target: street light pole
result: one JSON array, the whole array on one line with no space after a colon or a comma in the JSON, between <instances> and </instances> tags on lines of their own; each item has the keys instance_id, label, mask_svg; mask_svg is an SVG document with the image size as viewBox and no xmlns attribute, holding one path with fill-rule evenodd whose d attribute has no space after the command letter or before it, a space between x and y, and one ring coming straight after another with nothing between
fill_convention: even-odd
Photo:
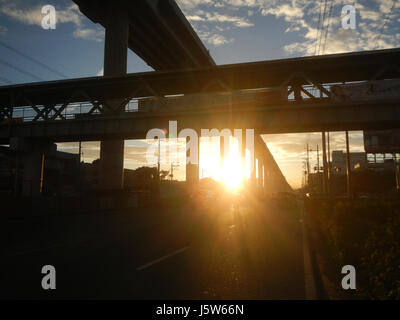
<instances>
[{"instance_id":1,"label":"street light pole","mask_svg":"<svg viewBox=\"0 0 400 320\"><path fill-rule=\"evenodd\" d=\"M351 185L350 187L351 181L351 176L350 159L349 142L349 138L348 131L345 131L346 145L346 168L347 186L347 195L350 199L351 193Z\"/></svg>"}]
</instances>

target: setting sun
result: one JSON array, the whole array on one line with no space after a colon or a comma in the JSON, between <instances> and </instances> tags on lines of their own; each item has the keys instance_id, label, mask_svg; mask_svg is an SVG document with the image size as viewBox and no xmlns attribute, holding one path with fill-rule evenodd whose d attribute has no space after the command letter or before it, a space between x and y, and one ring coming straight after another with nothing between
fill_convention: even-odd
<instances>
[{"instance_id":1,"label":"setting sun","mask_svg":"<svg viewBox=\"0 0 400 320\"><path fill-rule=\"evenodd\" d=\"M241 187L244 179L250 177L249 162L249 155L247 150L246 155L246 168L243 168L241 157L239 150L239 144L237 140L233 138L230 139L230 144L229 153L221 165L220 153L219 138L215 140L211 139L202 139L200 151L200 166L201 178L209 177L217 181L224 183L227 188L231 190L236 190Z\"/></svg>"},{"instance_id":2,"label":"setting sun","mask_svg":"<svg viewBox=\"0 0 400 320\"><path fill-rule=\"evenodd\" d=\"M236 139L232 139L228 157L224 161L221 169L222 179L223 183L230 189L234 190L239 188L241 186L243 179L243 172L244 172L240 154L239 147L238 143Z\"/></svg>"}]
</instances>

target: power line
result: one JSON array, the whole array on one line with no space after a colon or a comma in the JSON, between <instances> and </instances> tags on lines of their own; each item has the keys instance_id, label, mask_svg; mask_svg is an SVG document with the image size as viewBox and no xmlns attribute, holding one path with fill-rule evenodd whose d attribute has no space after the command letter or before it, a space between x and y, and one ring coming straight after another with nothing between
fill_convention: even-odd
<instances>
[{"instance_id":1,"label":"power line","mask_svg":"<svg viewBox=\"0 0 400 320\"><path fill-rule=\"evenodd\" d=\"M322 39L322 35L324 32L325 27L325 23L327 7L327 0L324 0L324 8L323 13L321 26L321 30L319 39L318 50L317 54L319 54L321 49Z\"/></svg>"},{"instance_id":2,"label":"power line","mask_svg":"<svg viewBox=\"0 0 400 320\"><path fill-rule=\"evenodd\" d=\"M333 0L331 0L330 3L329 11L328 16L327 25L325 35L324 42L322 50L322 54L324 54L327 40L329 31L330 24L332 12L333 4Z\"/></svg>"},{"instance_id":3,"label":"power line","mask_svg":"<svg viewBox=\"0 0 400 320\"><path fill-rule=\"evenodd\" d=\"M375 43L375 48L377 45L379 40L382 35L384 28L385 27L389 17L390 17L394 8L396 1L394 0L392 0L392 5L388 13L386 15L383 24L381 26L379 34L378 32L378 37Z\"/></svg>"},{"instance_id":4,"label":"power line","mask_svg":"<svg viewBox=\"0 0 400 320\"><path fill-rule=\"evenodd\" d=\"M12 47L0 41L0 45L12 51L38 65L55 74L64 78L68 78L68 76L67 76L53 68L48 66L45 64L23 53L15 48Z\"/></svg>"},{"instance_id":5,"label":"power line","mask_svg":"<svg viewBox=\"0 0 400 320\"><path fill-rule=\"evenodd\" d=\"M31 77L35 79L40 81L44 81L45 80L27 71L21 69L7 62L0 59L0 64L2 64L21 73Z\"/></svg>"},{"instance_id":6,"label":"power line","mask_svg":"<svg viewBox=\"0 0 400 320\"><path fill-rule=\"evenodd\" d=\"M318 25L317 30L316 43L314 56L315 55L317 54L317 51L319 36L321 26L320 23L321 25L322 8L322 4L323 0L320 0L319 13Z\"/></svg>"},{"instance_id":7,"label":"power line","mask_svg":"<svg viewBox=\"0 0 400 320\"><path fill-rule=\"evenodd\" d=\"M12 84L14 83L10 80L4 77L1 77L0 75L0 82L3 82L8 84Z\"/></svg>"}]
</instances>

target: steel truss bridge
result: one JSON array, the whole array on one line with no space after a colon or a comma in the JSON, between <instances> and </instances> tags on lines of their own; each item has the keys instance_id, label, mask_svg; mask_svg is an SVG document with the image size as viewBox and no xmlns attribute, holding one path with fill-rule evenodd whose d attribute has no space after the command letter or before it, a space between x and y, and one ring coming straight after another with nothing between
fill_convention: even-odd
<instances>
[{"instance_id":1,"label":"steel truss bridge","mask_svg":"<svg viewBox=\"0 0 400 320\"><path fill-rule=\"evenodd\" d=\"M187 127L196 129L205 128L254 128L257 133L278 133L400 128L400 102L398 98L363 101L339 101L333 97L330 88L332 84L400 78L400 49L381 50L256 62L171 71L158 71L115 76L84 78L6 86L0 87L0 143L8 143L10 137L38 138L53 141L83 141L121 138L125 139L144 138L147 131L153 128L168 128L168 120L178 120L178 130ZM229 96L229 102L221 105L208 104L201 107L188 104L181 108L170 108L168 102L170 98L189 97L194 94L211 95L217 93L222 93ZM284 91L285 99L268 98L245 102L240 97L256 89ZM157 102L152 110L142 110L137 106L141 99L151 99Z\"/></svg>"}]
</instances>

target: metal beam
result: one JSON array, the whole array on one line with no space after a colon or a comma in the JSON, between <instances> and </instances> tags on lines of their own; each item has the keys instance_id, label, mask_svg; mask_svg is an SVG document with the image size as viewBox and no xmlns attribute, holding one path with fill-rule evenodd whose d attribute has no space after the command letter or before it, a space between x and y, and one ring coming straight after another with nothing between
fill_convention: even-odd
<instances>
[{"instance_id":1,"label":"metal beam","mask_svg":"<svg viewBox=\"0 0 400 320\"><path fill-rule=\"evenodd\" d=\"M300 81L302 85L310 83L308 79L312 79L313 84L323 85L321 84L358 81L369 81L384 65L400 65L400 49L383 50L321 56L296 58L281 60L245 63L190 70L150 72L130 74L123 76L96 77L25 84L0 87L0 107L25 106L23 97L28 97L32 103L37 105L52 104L62 104L78 90L83 91L94 100L102 100L153 96L152 91L162 95L190 94L191 93L221 91L221 87L209 86L209 82L216 79L232 90L278 87L286 83L293 73L305 74L305 78L297 78L296 81ZM380 77L388 79L400 78L400 68L387 69ZM70 102L83 102L82 98Z\"/></svg>"},{"instance_id":2,"label":"metal beam","mask_svg":"<svg viewBox=\"0 0 400 320\"><path fill-rule=\"evenodd\" d=\"M144 0L138 1L118 0L114 0L113 3L130 16L130 23L133 27L129 37L129 48L140 56L145 62L156 70L183 69L212 66L216 64L201 41L177 5L174 0ZM107 9L106 2L98 0L73 0L79 7L81 12L94 22L99 23L106 28L107 26ZM175 55L177 59L172 59L166 63L161 62L167 53ZM152 40L142 43L133 40L142 37ZM155 34L160 35L160 39L156 40L151 36Z\"/></svg>"},{"instance_id":3,"label":"metal beam","mask_svg":"<svg viewBox=\"0 0 400 320\"><path fill-rule=\"evenodd\" d=\"M167 128L170 120L177 120L179 129L186 128L200 129L225 128L252 128L259 134L333 131L356 130L376 130L394 128L400 128L400 104L398 100L379 100L381 101L355 102L296 103L263 107L203 109L177 112L136 112L117 115L103 116L53 121L28 122L20 124L12 124L0 126L0 140L8 139L12 136L16 136L48 139L52 141L62 141L97 140L117 138L130 139L139 139L144 138L148 130L155 128Z\"/></svg>"}]
</instances>

